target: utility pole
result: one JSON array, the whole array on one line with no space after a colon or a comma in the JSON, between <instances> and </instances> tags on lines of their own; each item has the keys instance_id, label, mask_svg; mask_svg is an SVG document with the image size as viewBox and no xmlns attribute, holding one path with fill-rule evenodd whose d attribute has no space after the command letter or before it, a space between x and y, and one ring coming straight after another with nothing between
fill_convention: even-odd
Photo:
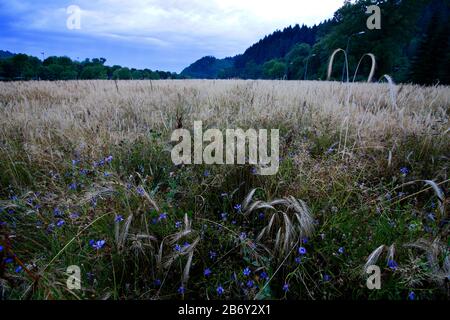
<instances>
[{"instance_id":1,"label":"utility pole","mask_svg":"<svg viewBox=\"0 0 450 320\"><path fill-rule=\"evenodd\" d=\"M306 62L305 69L304 80L307 80L307 76L308 66L310 58L316 56L316 54L312 54L310 55L309 55Z\"/></svg>"}]
</instances>

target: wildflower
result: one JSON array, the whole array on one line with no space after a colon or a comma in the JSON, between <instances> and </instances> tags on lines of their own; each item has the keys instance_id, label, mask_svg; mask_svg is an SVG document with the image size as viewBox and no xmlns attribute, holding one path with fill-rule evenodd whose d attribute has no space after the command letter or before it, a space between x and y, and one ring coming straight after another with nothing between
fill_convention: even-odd
<instances>
[{"instance_id":1,"label":"wildflower","mask_svg":"<svg viewBox=\"0 0 450 320\"><path fill-rule=\"evenodd\" d=\"M113 159L113 157L114 156L110 155L109 156L105 158L105 160L107 163L111 163Z\"/></svg>"},{"instance_id":2,"label":"wildflower","mask_svg":"<svg viewBox=\"0 0 450 320\"><path fill-rule=\"evenodd\" d=\"M185 288L182 286L180 286L178 290L178 292L181 296L182 295L185 293Z\"/></svg>"},{"instance_id":3,"label":"wildflower","mask_svg":"<svg viewBox=\"0 0 450 320\"><path fill-rule=\"evenodd\" d=\"M190 245L190 243L186 242L184 242L183 246L184 248L188 248Z\"/></svg>"},{"instance_id":4,"label":"wildflower","mask_svg":"<svg viewBox=\"0 0 450 320\"><path fill-rule=\"evenodd\" d=\"M228 214L226 213L221 213L221 219L224 221L228 220L227 219Z\"/></svg>"},{"instance_id":5,"label":"wildflower","mask_svg":"<svg viewBox=\"0 0 450 320\"><path fill-rule=\"evenodd\" d=\"M174 247L174 250L178 252L182 251L181 250L181 246L178 244L177 243Z\"/></svg>"},{"instance_id":6,"label":"wildflower","mask_svg":"<svg viewBox=\"0 0 450 320\"><path fill-rule=\"evenodd\" d=\"M175 224L175 228L177 228L178 229L182 227L182 222L181 221L177 221Z\"/></svg>"},{"instance_id":7,"label":"wildflower","mask_svg":"<svg viewBox=\"0 0 450 320\"><path fill-rule=\"evenodd\" d=\"M231 223L234 225L236 225L237 221L236 223L236 220L232 220Z\"/></svg>"},{"instance_id":8,"label":"wildflower","mask_svg":"<svg viewBox=\"0 0 450 320\"><path fill-rule=\"evenodd\" d=\"M404 176L408 175L409 171L407 167L403 167L400 169L400 173Z\"/></svg>"},{"instance_id":9,"label":"wildflower","mask_svg":"<svg viewBox=\"0 0 450 320\"><path fill-rule=\"evenodd\" d=\"M344 253L344 247L340 247L338 250L339 253L342 254Z\"/></svg>"},{"instance_id":10,"label":"wildflower","mask_svg":"<svg viewBox=\"0 0 450 320\"><path fill-rule=\"evenodd\" d=\"M303 237L302 239L302 243L305 244L309 243L308 242L308 238L307 237Z\"/></svg>"},{"instance_id":11,"label":"wildflower","mask_svg":"<svg viewBox=\"0 0 450 320\"><path fill-rule=\"evenodd\" d=\"M323 275L323 279L326 283L327 282L331 280L331 276L327 274L325 274Z\"/></svg>"},{"instance_id":12,"label":"wildflower","mask_svg":"<svg viewBox=\"0 0 450 320\"><path fill-rule=\"evenodd\" d=\"M235 210L239 212L240 212L242 208L241 204L236 204L234 207Z\"/></svg>"},{"instance_id":13,"label":"wildflower","mask_svg":"<svg viewBox=\"0 0 450 320\"><path fill-rule=\"evenodd\" d=\"M63 216L62 215L62 211L58 208L54 208L53 212L55 217Z\"/></svg>"},{"instance_id":14,"label":"wildflower","mask_svg":"<svg viewBox=\"0 0 450 320\"><path fill-rule=\"evenodd\" d=\"M88 170L86 169L80 169L79 172L81 175L87 175L88 174Z\"/></svg>"},{"instance_id":15,"label":"wildflower","mask_svg":"<svg viewBox=\"0 0 450 320\"><path fill-rule=\"evenodd\" d=\"M119 223L123 221L124 219L122 215L118 215L116 216L114 221L117 223Z\"/></svg>"},{"instance_id":16,"label":"wildflower","mask_svg":"<svg viewBox=\"0 0 450 320\"><path fill-rule=\"evenodd\" d=\"M253 167L254 168L251 168L250 172L252 175L256 175L258 171L257 172L257 168Z\"/></svg>"},{"instance_id":17,"label":"wildflower","mask_svg":"<svg viewBox=\"0 0 450 320\"><path fill-rule=\"evenodd\" d=\"M262 212L261 211L258 215L258 218L261 220L263 220L265 217L264 213Z\"/></svg>"},{"instance_id":18,"label":"wildflower","mask_svg":"<svg viewBox=\"0 0 450 320\"><path fill-rule=\"evenodd\" d=\"M65 223L66 222L62 219L61 219L57 221L56 226L61 228Z\"/></svg>"},{"instance_id":19,"label":"wildflower","mask_svg":"<svg viewBox=\"0 0 450 320\"><path fill-rule=\"evenodd\" d=\"M6 258L4 260L5 264L8 264L13 262L13 258L11 257Z\"/></svg>"},{"instance_id":20,"label":"wildflower","mask_svg":"<svg viewBox=\"0 0 450 320\"><path fill-rule=\"evenodd\" d=\"M288 292L289 290L289 284L287 283L285 283L282 288L282 289L284 292Z\"/></svg>"},{"instance_id":21,"label":"wildflower","mask_svg":"<svg viewBox=\"0 0 450 320\"><path fill-rule=\"evenodd\" d=\"M103 248L106 243L106 241L104 240L97 240L99 241L90 240L90 244L94 249L99 250Z\"/></svg>"},{"instance_id":22,"label":"wildflower","mask_svg":"<svg viewBox=\"0 0 450 320\"><path fill-rule=\"evenodd\" d=\"M0 245L0 251L1 253L4 249L4 247Z\"/></svg>"},{"instance_id":23,"label":"wildflower","mask_svg":"<svg viewBox=\"0 0 450 320\"><path fill-rule=\"evenodd\" d=\"M22 266L19 266L15 268L15 272L18 273L20 273L22 270L23 269Z\"/></svg>"},{"instance_id":24,"label":"wildflower","mask_svg":"<svg viewBox=\"0 0 450 320\"><path fill-rule=\"evenodd\" d=\"M388 262L388 266L390 269L395 271L397 269L398 265L394 260L389 260Z\"/></svg>"},{"instance_id":25,"label":"wildflower","mask_svg":"<svg viewBox=\"0 0 450 320\"><path fill-rule=\"evenodd\" d=\"M246 267L243 271L243 275L245 276L249 276L251 272L252 271L248 268L250 267Z\"/></svg>"},{"instance_id":26,"label":"wildflower","mask_svg":"<svg viewBox=\"0 0 450 320\"><path fill-rule=\"evenodd\" d=\"M217 253L213 251L209 251L209 255L211 260L213 260L217 257Z\"/></svg>"},{"instance_id":27,"label":"wildflower","mask_svg":"<svg viewBox=\"0 0 450 320\"><path fill-rule=\"evenodd\" d=\"M299 264L301 263L301 257L296 257L295 260L296 263Z\"/></svg>"},{"instance_id":28,"label":"wildflower","mask_svg":"<svg viewBox=\"0 0 450 320\"><path fill-rule=\"evenodd\" d=\"M217 288L217 290L216 290L218 295L222 295L224 292L224 291L223 287L219 285Z\"/></svg>"},{"instance_id":29,"label":"wildflower","mask_svg":"<svg viewBox=\"0 0 450 320\"><path fill-rule=\"evenodd\" d=\"M145 190L141 187L140 186L136 189L137 193L141 196L144 196L145 194Z\"/></svg>"},{"instance_id":30,"label":"wildflower","mask_svg":"<svg viewBox=\"0 0 450 320\"><path fill-rule=\"evenodd\" d=\"M211 275L212 271L208 268L207 267L204 271L204 276L207 277L210 275Z\"/></svg>"},{"instance_id":31,"label":"wildflower","mask_svg":"<svg viewBox=\"0 0 450 320\"><path fill-rule=\"evenodd\" d=\"M263 281L264 280L268 279L268 274L267 273L263 271L263 272L260 273L260 277Z\"/></svg>"},{"instance_id":32,"label":"wildflower","mask_svg":"<svg viewBox=\"0 0 450 320\"><path fill-rule=\"evenodd\" d=\"M298 251L300 255L305 255L307 252L305 248L303 247L299 247Z\"/></svg>"},{"instance_id":33,"label":"wildflower","mask_svg":"<svg viewBox=\"0 0 450 320\"><path fill-rule=\"evenodd\" d=\"M105 171L103 175L105 176L103 177L107 177L111 176L111 173L110 173L106 171Z\"/></svg>"},{"instance_id":34,"label":"wildflower","mask_svg":"<svg viewBox=\"0 0 450 320\"><path fill-rule=\"evenodd\" d=\"M210 176L210 172L207 170L205 170L203 174L205 177L209 177Z\"/></svg>"},{"instance_id":35,"label":"wildflower","mask_svg":"<svg viewBox=\"0 0 450 320\"><path fill-rule=\"evenodd\" d=\"M78 165L80 161L76 159L73 159L72 162L73 167L74 166Z\"/></svg>"},{"instance_id":36,"label":"wildflower","mask_svg":"<svg viewBox=\"0 0 450 320\"><path fill-rule=\"evenodd\" d=\"M254 285L254 281L250 280L248 280L246 284L248 288L253 288Z\"/></svg>"},{"instance_id":37,"label":"wildflower","mask_svg":"<svg viewBox=\"0 0 450 320\"><path fill-rule=\"evenodd\" d=\"M8 209L8 214L14 214L15 212L15 210L13 209Z\"/></svg>"},{"instance_id":38,"label":"wildflower","mask_svg":"<svg viewBox=\"0 0 450 320\"><path fill-rule=\"evenodd\" d=\"M409 300L415 300L415 296L416 298L414 291L410 291L412 292L409 292L408 297Z\"/></svg>"},{"instance_id":39,"label":"wildflower","mask_svg":"<svg viewBox=\"0 0 450 320\"><path fill-rule=\"evenodd\" d=\"M70 219L75 219L79 218L79 214L77 213L71 213L69 216Z\"/></svg>"},{"instance_id":40,"label":"wildflower","mask_svg":"<svg viewBox=\"0 0 450 320\"><path fill-rule=\"evenodd\" d=\"M158 222L159 221L167 219L167 213L161 213L158 218Z\"/></svg>"},{"instance_id":41,"label":"wildflower","mask_svg":"<svg viewBox=\"0 0 450 320\"><path fill-rule=\"evenodd\" d=\"M156 286L160 286L161 284L161 280L159 279L155 279L154 282L155 287Z\"/></svg>"},{"instance_id":42,"label":"wildflower","mask_svg":"<svg viewBox=\"0 0 450 320\"><path fill-rule=\"evenodd\" d=\"M247 234L244 232L242 232L239 237L242 241L246 239L247 238Z\"/></svg>"}]
</instances>

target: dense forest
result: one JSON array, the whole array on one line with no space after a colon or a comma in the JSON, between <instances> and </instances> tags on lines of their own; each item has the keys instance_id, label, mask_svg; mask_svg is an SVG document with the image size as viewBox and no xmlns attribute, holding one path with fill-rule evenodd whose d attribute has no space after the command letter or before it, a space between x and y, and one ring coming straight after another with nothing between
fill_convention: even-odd
<instances>
[{"instance_id":1,"label":"dense forest","mask_svg":"<svg viewBox=\"0 0 450 320\"><path fill-rule=\"evenodd\" d=\"M148 69L140 70L132 68L122 67L118 65L110 66L105 65L106 59L102 58L86 59L81 62L71 60L69 57L61 57L51 56L42 61L35 57L24 54L15 54L5 51L0 51L0 80L69 80L82 79L86 80L91 79L149 79L153 80L162 79L175 79L181 77L175 73L160 71L153 71Z\"/></svg>"},{"instance_id":2,"label":"dense forest","mask_svg":"<svg viewBox=\"0 0 450 320\"><path fill-rule=\"evenodd\" d=\"M377 59L376 78L388 73L396 82L411 82L423 84L450 84L450 0L358 0L352 4L349 0L335 13L333 18L313 27L301 26L288 27L281 31L277 31L256 43L242 54L231 58L227 58L223 68L217 69L223 60L210 57L201 59L184 70L181 74L188 77L197 78L287 79L325 79L328 61L332 52L337 48L348 49L350 74L354 72L360 58L366 53L374 53ZM374 3L381 8L381 29L368 30L366 23L370 14L366 14L366 8ZM341 79L344 60L342 55L336 58L333 75L334 79ZM367 72L370 66L363 63L357 79L362 79Z\"/></svg>"}]
</instances>

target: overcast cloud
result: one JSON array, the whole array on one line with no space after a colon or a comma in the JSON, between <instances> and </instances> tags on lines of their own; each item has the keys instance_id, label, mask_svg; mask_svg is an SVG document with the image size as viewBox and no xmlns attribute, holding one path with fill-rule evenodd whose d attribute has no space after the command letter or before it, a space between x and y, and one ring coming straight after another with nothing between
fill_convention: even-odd
<instances>
[{"instance_id":1,"label":"overcast cloud","mask_svg":"<svg viewBox=\"0 0 450 320\"><path fill-rule=\"evenodd\" d=\"M41 57L41 51L47 55L67 55L74 59L79 58L106 57L108 65L117 64L131 67L148 68L174 71L178 72L202 56L213 55L220 58L241 53L249 46L264 36L289 25L302 24L313 25L332 17L333 13L343 4L344 0L278 0L274 1L254 0L119 0L42 1L20 0L2 0L0 4L0 49L31 54ZM70 30L65 26L68 15L66 10L69 5L77 5L81 10L81 30Z\"/></svg>"}]
</instances>

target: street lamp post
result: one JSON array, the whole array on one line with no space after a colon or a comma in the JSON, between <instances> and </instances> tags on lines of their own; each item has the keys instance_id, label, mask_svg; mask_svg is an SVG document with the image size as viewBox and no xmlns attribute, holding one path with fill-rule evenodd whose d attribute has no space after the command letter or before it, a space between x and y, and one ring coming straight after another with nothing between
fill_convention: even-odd
<instances>
[{"instance_id":1,"label":"street lamp post","mask_svg":"<svg viewBox=\"0 0 450 320\"><path fill-rule=\"evenodd\" d=\"M305 69L304 80L307 80L307 76L308 66L310 58L316 56L316 54L312 54L310 55L309 55L306 62Z\"/></svg>"},{"instance_id":2,"label":"street lamp post","mask_svg":"<svg viewBox=\"0 0 450 320\"><path fill-rule=\"evenodd\" d=\"M347 44L345 52L347 57L347 62L348 60L349 54L348 56L350 43L352 37L355 36L365 34L365 31L363 31L356 33L352 34L348 37ZM342 82L344 82L345 66L345 60L344 62L342 74Z\"/></svg>"}]
</instances>

